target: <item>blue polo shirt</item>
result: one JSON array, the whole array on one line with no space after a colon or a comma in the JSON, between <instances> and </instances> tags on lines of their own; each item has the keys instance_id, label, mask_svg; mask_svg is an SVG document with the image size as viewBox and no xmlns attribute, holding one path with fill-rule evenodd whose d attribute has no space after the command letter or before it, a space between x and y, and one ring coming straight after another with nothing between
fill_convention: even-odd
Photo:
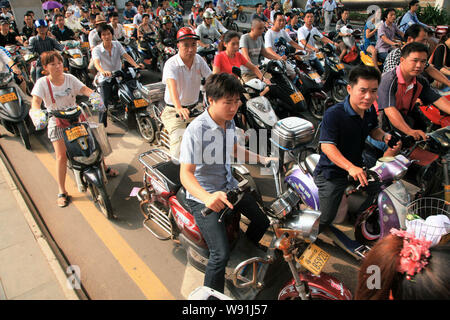
<instances>
[{"instance_id":1,"label":"blue polo shirt","mask_svg":"<svg viewBox=\"0 0 450 320\"><path fill-rule=\"evenodd\" d=\"M373 105L367 110L362 118L354 111L349 102L349 95L344 101L335 105L327 110L324 114L321 129L319 143L329 143L334 144L344 157L356 166L363 167L363 161L362 155L364 148L366 138L374 129L378 128L378 121L376 111ZM345 178L348 174L346 170L342 169L336 165L321 151L319 161L314 172L314 175L322 174L323 177L328 180L335 178Z\"/></svg>"},{"instance_id":2,"label":"blue polo shirt","mask_svg":"<svg viewBox=\"0 0 450 320\"><path fill-rule=\"evenodd\" d=\"M198 182L207 192L212 193L219 191L226 191L237 187L238 184L231 171L232 153L235 144L237 143L236 128L233 120L226 122L226 131L214 121L206 110L189 124L183 135L180 151L179 163L196 164L194 175ZM186 189L186 198L202 203L201 201L193 196Z\"/></svg>"}]
</instances>

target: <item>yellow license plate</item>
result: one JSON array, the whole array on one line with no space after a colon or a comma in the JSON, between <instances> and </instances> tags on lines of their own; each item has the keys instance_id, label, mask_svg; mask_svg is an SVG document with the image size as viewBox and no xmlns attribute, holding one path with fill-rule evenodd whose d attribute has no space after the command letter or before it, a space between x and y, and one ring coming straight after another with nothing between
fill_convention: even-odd
<instances>
[{"instance_id":1,"label":"yellow license plate","mask_svg":"<svg viewBox=\"0 0 450 320\"><path fill-rule=\"evenodd\" d=\"M13 101L18 100L18 98L15 92L10 92L12 93L5 94L0 96L0 103L4 103Z\"/></svg>"},{"instance_id":2,"label":"yellow license plate","mask_svg":"<svg viewBox=\"0 0 450 320\"><path fill-rule=\"evenodd\" d=\"M234 19L237 19L237 15L233 14L235 15L232 15L233 20Z\"/></svg>"},{"instance_id":3,"label":"yellow license plate","mask_svg":"<svg viewBox=\"0 0 450 320\"><path fill-rule=\"evenodd\" d=\"M76 59L77 58L81 58L81 55L79 54L76 54L72 55L72 58Z\"/></svg>"},{"instance_id":4,"label":"yellow license plate","mask_svg":"<svg viewBox=\"0 0 450 320\"><path fill-rule=\"evenodd\" d=\"M336 66L338 70L340 70L344 69L344 65L342 64L337 64Z\"/></svg>"},{"instance_id":5,"label":"yellow license plate","mask_svg":"<svg viewBox=\"0 0 450 320\"><path fill-rule=\"evenodd\" d=\"M148 102L144 99L137 99L139 100L134 100L134 104L136 108L140 108L143 107L148 106Z\"/></svg>"},{"instance_id":6,"label":"yellow license plate","mask_svg":"<svg viewBox=\"0 0 450 320\"><path fill-rule=\"evenodd\" d=\"M81 45L82 48L89 48L90 46L89 47L89 42L82 42Z\"/></svg>"},{"instance_id":7,"label":"yellow license plate","mask_svg":"<svg viewBox=\"0 0 450 320\"><path fill-rule=\"evenodd\" d=\"M316 54L316 57L319 59L324 59L324 57L323 53L320 52Z\"/></svg>"},{"instance_id":8,"label":"yellow license plate","mask_svg":"<svg viewBox=\"0 0 450 320\"><path fill-rule=\"evenodd\" d=\"M299 92L296 92L292 94L291 93L290 97L294 103L295 104L299 102L304 100L304 99L303 95Z\"/></svg>"},{"instance_id":9,"label":"yellow license plate","mask_svg":"<svg viewBox=\"0 0 450 320\"><path fill-rule=\"evenodd\" d=\"M309 76L314 80L320 78L319 74L315 72L314 73L310 73Z\"/></svg>"},{"instance_id":10,"label":"yellow license plate","mask_svg":"<svg viewBox=\"0 0 450 320\"><path fill-rule=\"evenodd\" d=\"M300 258L296 259L298 263L299 263L304 267L315 275L319 275L321 271L324 267L329 259L330 255L325 251L320 248L316 245L311 243L308 247L303 253Z\"/></svg>"},{"instance_id":11,"label":"yellow license plate","mask_svg":"<svg viewBox=\"0 0 450 320\"><path fill-rule=\"evenodd\" d=\"M80 137L89 135L86 129L83 125L79 125L81 126L77 126L70 129L65 130L65 133L69 141L72 141L79 138Z\"/></svg>"}]
</instances>

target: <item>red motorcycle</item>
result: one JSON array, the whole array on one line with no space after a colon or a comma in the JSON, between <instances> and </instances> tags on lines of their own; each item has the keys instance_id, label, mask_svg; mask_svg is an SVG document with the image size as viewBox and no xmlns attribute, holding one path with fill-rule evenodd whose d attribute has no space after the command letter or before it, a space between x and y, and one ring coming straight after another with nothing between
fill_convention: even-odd
<instances>
[{"instance_id":1,"label":"red motorcycle","mask_svg":"<svg viewBox=\"0 0 450 320\"><path fill-rule=\"evenodd\" d=\"M426 132L430 132L440 128L446 127L450 125L450 115L441 114L441 112L438 108L433 105L419 105L419 109L427 126ZM450 102L450 95L445 96Z\"/></svg>"},{"instance_id":2,"label":"red motorcycle","mask_svg":"<svg viewBox=\"0 0 450 320\"><path fill-rule=\"evenodd\" d=\"M295 192L288 190L277 197L270 207L262 209L271 219L271 226L273 230L273 237L267 251L257 248L240 236L240 214L226 209L219 213L219 221L226 223L228 237L232 250L226 272L226 284L234 298L240 300L251 300L257 298L265 289L264 284L276 280L280 281L280 276L291 272L292 277L280 290L277 298L281 300L288 299L303 299L351 300L352 295L342 282L331 276L321 272L329 257L326 252L313 243L317 237L319 224L320 212L312 210L299 210L300 199ZM160 240L173 240L178 243L186 250L189 263L204 273L208 260L209 252L205 241L186 203L186 193L180 182L179 175L179 165L171 161L170 155L160 149L154 149L140 155L139 160L144 168L144 186L138 193L141 210L145 218L144 227ZM227 192L228 199L234 206L250 188L247 179L239 181L238 188ZM301 271L297 270L296 261L303 267ZM208 210L204 210L202 214L209 214ZM279 179L273 170L275 179ZM289 267L282 263L283 259Z\"/></svg>"}]
</instances>

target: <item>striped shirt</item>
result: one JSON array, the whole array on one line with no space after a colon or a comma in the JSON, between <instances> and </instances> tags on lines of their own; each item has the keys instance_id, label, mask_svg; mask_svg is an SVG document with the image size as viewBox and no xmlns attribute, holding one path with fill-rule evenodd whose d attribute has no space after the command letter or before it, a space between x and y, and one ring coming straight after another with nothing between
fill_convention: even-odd
<instances>
[{"instance_id":1,"label":"striped shirt","mask_svg":"<svg viewBox=\"0 0 450 320\"><path fill-rule=\"evenodd\" d=\"M47 37L43 39L38 35L35 36L31 38L30 37L30 41L31 51L40 55L44 52L46 52L56 50L61 51L63 50L63 46L56 40L52 38Z\"/></svg>"}]
</instances>

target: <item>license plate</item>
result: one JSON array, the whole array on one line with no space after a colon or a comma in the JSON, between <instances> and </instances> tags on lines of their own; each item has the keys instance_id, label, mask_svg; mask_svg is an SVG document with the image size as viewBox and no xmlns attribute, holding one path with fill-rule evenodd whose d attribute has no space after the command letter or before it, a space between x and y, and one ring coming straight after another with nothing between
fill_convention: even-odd
<instances>
[{"instance_id":1,"label":"license plate","mask_svg":"<svg viewBox=\"0 0 450 320\"><path fill-rule=\"evenodd\" d=\"M324 57L323 53L320 52L316 54L316 57L319 59L324 59Z\"/></svg>"},{"instance_id":2,"label":"license plate","mask_svg":"<svg viewBox=\"0 0 450 320\"><path fill-rule=\"evenodd\" d=\"M337 64L336 66L338 70L340 70L344 69L344 65L342 64Z\"/></svg>"},{"instance_id":3,"label":"license plate","mask_svg":"<svg viewBox=\"0 0 450 320\"><path fill-rule=\"evenodd\" d=\"M15 92L10 92L12 93L5 94L0 96L0 103L4 103L13 101L18 100L18 98Z\"/></svg>"},{"instance_id":4,"label":"license plate","mask_svg":"<svg viewBox=\"0 0 450 320\"><path fill-rule=\"evenodd\" d=\"M81 55L79 54L76 54L72 55L72 58L77 59L77 58L81 58Z\"/></svg>"},{"instance_id":5,"label":"license plate","mask_svg":"<svg viewBox=\"0 0 450 320\"><path fill-rule=\"evenodd\" d=\"M304 99L303 95L299 92L296 92L292 94L291 93L290 97L294 103L295 104L299 102L304 100Z\"/></svg>"},{"instance_id":6,"label":"license plate","mask_svg":"<svg viewBox=\"0 0 450 320\"><path fill-rule=\"evenodd\" d=\"M89 48L90 46L89 47L89 42L82 42L81 45L82 48Z\"/></svg>"},{"instance_id":7,"label":"license plate","mask_svg":"<svg viewBox=\"0 0 450 320\"><path fill-rule=\"evenodd\" d=\"M143 107L148 106L148 102L144 99L137 99L139 100L134 100L134 104L136 108L140 108Z\"/></svg>"},{"instance_id":8,"label":"license plate","mask_svg":"<svg viewBox=\"0 0 450 320\"><path fill-rule=\"evenodd\" d=\"M298 263L299 263L304 267L315 275L319 275L329 259L330 255L325 251L320 248L314 244L310 244L306 250L303 253L300 258L296 259Z\"/></svg>"},{"instance_id":9,"label":"license plate","mask_svg":"<svg viewBox=\"0 0 450 320\"><path fill-rule=\"evenodd\" d=\"M233 14L235 15L232 15L233 20L234 19L237 19L237 15Z\"/></svg>"},{"instance_id":10,"label":"license plate","mask_svg":"<svg viewBox=\"0 0 450 320\"><path fill-rule=\"evenodd\" d=\"M79 125L81 126L77 126L70 129L65 130L65 133L69 141L72 141L79 138L80 137L89 135L86 129L83 125Z\"/></svg>"},{"instance_id":11,"label":"license plate","mask_svg":"<svg viewBox=\"0 0 450 320\"><path fill-rule=\"evenodd\" d=\"M319 78L320 78L319 74L315 72L314 73L310 73L309 76L314 80L318 79Z\"/></svg>"}]
</instances>

